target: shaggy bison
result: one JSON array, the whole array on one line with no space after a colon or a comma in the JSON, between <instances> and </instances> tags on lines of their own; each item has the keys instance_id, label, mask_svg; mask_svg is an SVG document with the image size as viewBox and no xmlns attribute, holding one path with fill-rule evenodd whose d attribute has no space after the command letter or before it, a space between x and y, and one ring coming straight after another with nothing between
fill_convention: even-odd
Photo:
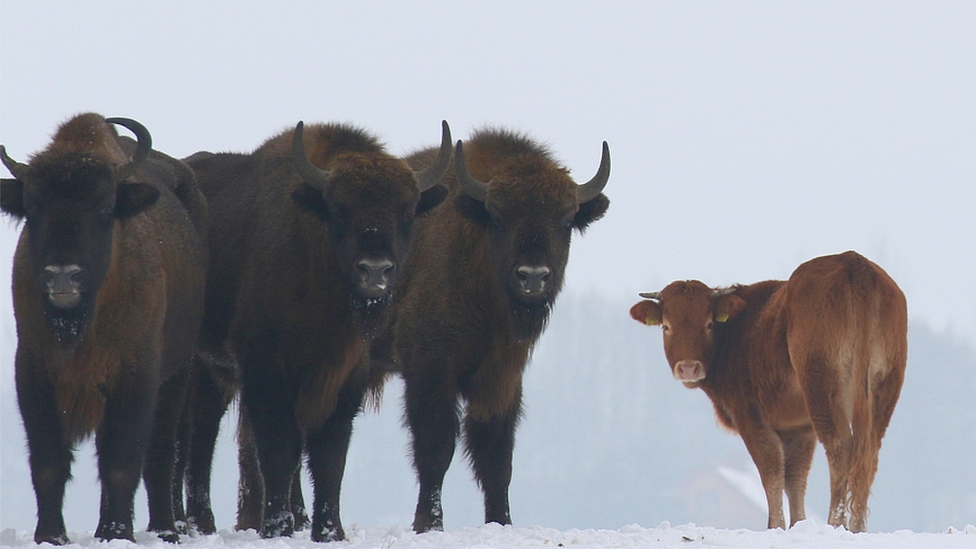
<instances>
[{"instance_id":1,"label":"shaggy bison","mask_svg":"<svg viewBox=\"0 0 976 549\"><path fill-rule=\"evenodd\" d=\"M838 255L815 258L798 267L788 281L768 281L716 291L697 281L677 281L633 306L629 314L638 322L662 326L665 353L674 377L689 387L701 387L713 402L717 416L724 425L740 434L760 473L769 508L768 528L786 528L781 497L785 488L789 501L791 525L805 518L804 501L807 478L817 438L824 444L830 469L831 496L828 523L858 532L866 530L868 496L877 468L879 449L902 386L907 356L907 310L905 298L893 280L878 266L853 251Z\"/></svg>"},{"instance_id":2,"label":"shaggy bison","mask_svg":"<svg viewBox=\"0 0 976 549\"><path fill-rule=\"evenodd\" d=\"M418 222L414 242L394 294L393 316L371 351L375 365L386 363L399 370L405 381L407 422L412 434L413 460L420 486L413 528L418 532L444 528L441 495L443 479L452 460L461 427L460 398L466 402L463 425L464 439L477 481L483 490L486 522L511 523L508 495L515 431L521 412L522 376L532 348L542 333L562 283L573 229L581 231L604 215L610 202L602 192L610 173L609 147L604 143L600 169L590 181L579 186L545 147L524 136L493 129L476 132L469 140L456 146L455 174L445 179L453 204L439 208ZM410 157L411 164L426 165L436 151L432 149Z\"/></svg>"},{"instance_id":3,"label":"shaggy bison","mask_svg":"<svg viewBox=\"0 0 976 549\"><path fill-rule=\"evenodd\" d=\"M239 363L243 423L253 437L260 476L243 474L242 513L251 501L261 502L256 518L239 517L239 527L257 520L262 537L290 535L296 526L293 486L304 449L313 481L312 538L317 541L344 539L339 510L339 495L353 419L361 408L370 380L365 352L384 312L409 245L415 218L440 204L447 192L439 182L449 165L452 149L449 128L444 122L440 153L423 170L415 172L406 162L387 153L374 137L357 128L335 124L302 126L272 138L251 154L198 154L188 159L211 203L211 265L197 365L214 366L210 379L224 382L195 387L195 427L188 470L188 498L198 500L187 508L192 522L209 512L209 455L193 457L195 447L212 449L217 424L236 386L233 369Z\"/></svg>"},{"instance_id":4,"label":"shaggy bison","mask_svg":"<svg viewBox=\"0 0 976 549\"><path fill-rule=\"evenodd\" d=\"M78 116L61 125L49 146L25 164L13 161L0 146L3 163L16 179L2 179L2 211L25 222L14 259L13 297L18 339L15 362L17 395L28 439L30 465L38 512L35 542L68 543L61 507L75 445L94 432L102 489L100 515L95 537L133 540L133 497L143 473L151 509L149 528L170 541L176 540L171 491L176 431L186 374L200 324L206 266L206 204L187 165L152 150L149 131L133 120L88 114ZM138 143L118 136L112 124L127 127L138 137Z\"/></svg>"}]
</instances>

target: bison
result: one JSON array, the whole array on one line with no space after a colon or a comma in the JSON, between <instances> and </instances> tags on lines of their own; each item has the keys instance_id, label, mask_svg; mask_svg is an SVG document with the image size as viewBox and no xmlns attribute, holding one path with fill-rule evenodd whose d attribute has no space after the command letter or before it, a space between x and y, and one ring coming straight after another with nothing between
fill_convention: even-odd
<instances>
[{"instance_id":1,"label":"bison","mask_svg":"<svg viewBox=\"0 0 976 549\"><path fill-rule=\"evenodd\" d=\"M239 367L243 423L254 440L260 473L257 477L243 470L242 514L253 500L261 503L256 518L239 517L239 528L255 520L263 537L290 535L296 527L296 507L291 504L303 450L313 479L312 540L321 541L344 539L339 510L339 494L353 422L371 382L367 358L368 341L375 335L408 249L415 219L441 203L448 192L439 182L448 167L453 149L449 128L444 121L440 152L425 169L416 172L403 160L389 155L373 136L360 129L342 124L303 125L270 139L251 154L199 153L187 159L212 205L210 241L211 263L197 363L213 370L207 383L195 385L196 431L191 437L187 510L191 523L209 516L209 464L217 425L236 387L234 368ZM211 453L195 457L196 448L209 448ZM244 454L243 463L254 463Z\"/></svg>"},{"instance_id":2,"label":"bison","mask_svg":"<svg viewBox=\"0 0 976 549\"><path fill-rule=\"evenodd\" d=\"M610 173L609 149L605 141L599 171L590 181L579 186L546 147L523 135L500 129L483 129L456 147L454 175L445 178L453 205L441 207L417 223L415 239L394 293L392 316L370 351L375 367L398 369L405 382L406 421L412 434L413 462L420 486L413 528L418 532L443 529L442 484L462 428L460 398L465 401L463 428L465 446L484 497L485 521L510 524L509 490L516 425L521 415L522 375L533 347L543 331L562 284L573 230L581 231L605 214L610 202L602 192ZM408 158L413 165L427 164L436 151L431 149Z\"/></svg>"},{"instance_id":3,"label":"bison","mask_svg":"<svg viewBox=\"0 0 976 549\"><path fill-rule=\"evenodd\" d=\"M717 290L697 281L676 281L631 307L630 315L639 322L662 327L665 353L674 377L689 388L699 387L708 395L722 424L740 434L760 473L768 504L768 528L785 528L782 495L785 488L789 503L791 525L805 518L804 499L808 473L817 439L824 445L829 465L831 491L828 524L859 532L866 530L867 501L877 468L879 449L903 383L907 354L907 307L904 295L885 271L859 254L851 252L815 258L799 266L787 281L769 281Z\"/></svg>"},{"instance_id":4,"label":"bison","mask_svg":"<svg viewBox=\"0 0 976 549\"><path fill-rule=\"evenodd\" d=\"M149 530L170 541L177 541L171 491L176 432L186 375L200 323L207 261L206 234L207 206L191 170L184 163L151 150L150 132L135 120L80 114L60 126L48 147L25 164L12 160L0 146L1 159L15 179L2 179L2 211L25 222L14 257L13 299L18 339L15 362L17 396L28 440L30 468L39 511L34 541L65 545L68 541L61 509L75 445L94 433L102 491L99 523L94 535L100 539L133 539L133 498L141 476L145 478L150 514ZM112 124L124 126L136 135L139 142L119 137Z\"/></svg>"}]
</instances>

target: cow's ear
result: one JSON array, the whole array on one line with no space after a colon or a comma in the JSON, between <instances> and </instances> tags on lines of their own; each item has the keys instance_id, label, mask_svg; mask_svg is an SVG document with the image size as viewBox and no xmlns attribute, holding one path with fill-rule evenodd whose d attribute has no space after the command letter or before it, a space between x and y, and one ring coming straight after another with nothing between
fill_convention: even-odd
<instances>
[{"instance_id":1,"label":"cow's ear","mask_svg":"<svg viewBox=\"0 0 976 549\"><path fill-rule=\"evenodd\" d=\"M448 194L448 190L446 186L439 184L422 193L416 208L416 216L420 217L430 212L444 201Z\"/></svg>"},{"instance_id":2,"label":"cow's ear","mask_svg":"<svg viewBox=\"0 0 976 549\"><path fill-rule=\"evenodd\" d=\"M609 206L609 199L602 193L589 201L579 205L579 209L574 217L573 222L574 227L582 233L588 225L602 218L606 212Z\"/></svg>"},{"instance_id":3,"label":"cow's ear","mask_svg":"<svg viewBox=\"0 0 976 549\"><path fill-rule=\"evenodd\" d=\"M455 199L455 207L462 216L483 227L491 227L491 216L484 203L467 195L465 192L459 192Z\"/></svg>"},{"instance_id":4,"label":"cow's ear","mask_svg":"<svg viewBox=\"0 0 976 549\"><path fill-rule=\"evenodd\" d=\"M659 303L651 300L642 300L630 308L630 316L635 320L649 326L658 325L662 323L662 311Z\"/></svg>"},{"instance_id":5,"label":"cow's ear","mask_svg":"<svg viewBox=\"0 0 976 549\"><path fill-rule=\"evenodd\" d=\"M716 322L723 323L734 318L745 307L746 303L744 300L733 294L728 294L718 298L714 306L714 318Z\"/></svg>"},{"instance_id":6,"label":"cow's ear","mask_svg":"<svg viewBox=\"0 0 976 549\"><path fill-rule=\"evenodd\" d=\"M125 220L146 210L156 203L160 195L160 191L155 186L144 183L122 183L118 185L116 193L115 217L120 220Z\"/></svg>"},{"instance_id":7,"label":"cow's ear","mask_svg":"<svg viewBox=\"0 0 976 549\"><path fill-rule=\"evenodd\" d=\"M292 193L292 197L298 205L321 219L328 220L328 206L320 191L313 188L306 184L302 184L299 188Z\"/></svg>"},{"instance_id":8,"label":"cow's ear","mask_svg":"<svg viewBox=\"0 0 976 549\"><path fill-rule=\"evenodd\" d=\"M0 210L9 215L18 219L22 219L26 213L23 202L23 184L20 180L3 178L0 182Z\"/></svg>"}]
</instances>

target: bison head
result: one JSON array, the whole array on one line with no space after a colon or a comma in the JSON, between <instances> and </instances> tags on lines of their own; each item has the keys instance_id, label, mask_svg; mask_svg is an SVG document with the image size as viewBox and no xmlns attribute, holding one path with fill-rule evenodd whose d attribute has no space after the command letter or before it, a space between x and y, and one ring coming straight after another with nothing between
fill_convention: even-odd
<instances>
[{"instance_id":1,"label":"bison head","mask_svg":"<svg viewBox=\"0 0 976 549\"><path fill-rule=\"evenodd\" d=\"M150 207L159 198L159 191L152 185L127 181L147 158L151 149L151 137L145 127L133 120L122 118L105 119L95 114L84 114L74 118L61 126L48 149L34 157L30 164L23 164L10 158L0 145L0 157L15 179L3 179L0 206L4 212L26 222L21 245L27 244L28 266L20 265L17 270L27 269L36 282L52 329L61 343L70 343L78 337L91 313L97 293L109 269L116 221L123 221ZM132 158L121 151L116 132L107 123L122 125L130 130L139 138Z\"/></svg>"},{"instance_id":2,"label":"bison head","mask_svg":"<svg viewBox=\"0 0 976 549\"><path fill-rule=\"evenodd\" d=\"M602 193L610 174L609 146L604 141L601 162L596 175L589 182L579 185L572 180L566 169L554 162L545 149L524 138L501 132L487 132L475 136L470 142L472 171L486 174L490 179L486 182L475 178L469 171L463 143L457 142L455 158L456 177L463 192L457 194L455 205L460 213L487 231L491 260L498 279L504 286L517 314L544 319L561 287L573 230L583 231L588 225L603 216L610 202Z\"/></svg>"},{"instance_id":3,"label":"bison head","mask_svg":"<svg viewBox=\"0 0 976 549\"><path fill-rule=\"evenodd\" d=\"M734 294L735 288L715 290L698 281L674 281L660 292L639 294L647 299L636 304L630 310L631 318L648 325L660 325L662 329L665 354L675 379L681 381L688 387L696 387L707 376L715 340L715 323L723 323L736 316L746 303Z\"/></svg>"},{"instance_id":4,"label":"bison head","mask_svg":"<svg viewBox=\"0 0 976 549\"><path fill-rule=\"evenodd\" d=\"M447 195L446 187L438 184L449 166L452 150L450 129L446 121L442 123L442 141L439 154L433 164L425 170L414 172L405 161L374 150L357 150L351 147L330 156L328 152L319 151L314 140L304 141L303 123L299 123L294 132L292 144L292 160L305 185L294 196L300 205L313 212L326 223L342 269L351 285L358 305L369 308L386 303L391 295L398 269L406 254L410 241L414 219L440 204ZM325 170L313 164L306 152L306 147L314 151L319 163L329 167Z\"/></svg>"}]
</instances>

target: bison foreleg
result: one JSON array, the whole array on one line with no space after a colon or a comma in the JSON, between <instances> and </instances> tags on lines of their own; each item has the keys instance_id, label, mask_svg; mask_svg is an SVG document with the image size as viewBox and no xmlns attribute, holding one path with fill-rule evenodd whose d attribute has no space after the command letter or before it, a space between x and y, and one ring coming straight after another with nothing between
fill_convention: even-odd
<instances>
[{"instance_id":1,"label":"bison foreleg","mask_svg":"<svg viewBox=\"0 0 976 549\"><path fill-rule=\"evenodd\" d=\"M164 382L160 388L155 415L152 436L146 457L143 474L148 498L150 519L148 530L159 534L159 538L172 542L179 541L177 528L175 522L173 491L177 432L182 413L189 371L188 367L179 371Z\"/></svg>"},{"instance_id":2,"label":"bison foreleg","mask_svg":"<svg viewBox=\"0 0 976 549\"><path fill-rule=\"evenodd\" d=\"M16 370L17 393L28 441L31 475L37 502L37 522L34 539L37 544L46 542L56 545L69 544L63 517L62 510L66 482L71 478L72 449L64 440L60 418L56 410L53 388L46 382L37 383L32 374L43 370L25 362L21 349L18 348Z\"/></svg>"},{"instance_id":3,"label":"bison foreleg","mask_svg":"<svg viewBox=\"0 0 976 549\"><path fill-rule=\"evenodd\" d=\"M509 489L512 473L512 463L515 438L515 432L520 415L521 403L519 399L512 408L504 415L486 418L465 417L464 436L467 451L473 467L476 479L483 492L486 523L512 524L509 503Z\"/></svg>"},{"instance_id":4,"label":"bison foreleg","mask_svg":"<svg viewBox=\"0 0 976 549\"><path fill-rule=\"evenodd\" d=\"M312 540L317 541L339 541L345 539L345 534L341 523L339 506L341 486L347 454L352 432L353 419L361 409L366 387L365 380L350 379L340 392L336 409L320 429L307 437L306 445L309 457L308 462L314 488L314 497L312 521Z\"/></svg>"},{"instance_id":5,"label":"bison foreleg","mask_svg":"<svg viewBox=\"0 0 976 549\"><path fill-rule=\"evenodd\" d=\"M153 426L153 413L156 405L157 387L148 376L141 377L134 376L124 381L106 401L105 415L96 436L99 475L102 491L99 523L94 536L102 540L121 539L134 541L133 522L133 505L134 495L142 475L143 463Z\"/></svg>"},{"instance_id":6,"label":"bison foreleg","mask_svg":"<svg viewBox=\"0 0 976 549\"><path fill-rule=\"evenodd\" d=\"M230 403L236 395L236 383L225 384L220 382L217 374L214 370L222 367L231 371L235 368L232 361L226 359L218 363L215 359L206 360L198 354L194 359L193 370L190 380L186 406L190 424L190 436L185 477L187 522L201 534L212 534L217 532L210 498L212 463L216 441L219 433L220 423ZM207 358L215 356L212 352Z\"/></svg>"},{"instance_id":7,"label":"bison foreleg","mask_svg":"<svg viewBox=\"0 0 976 549\"><path fill-rule=\"evenodd\" d=\"M261 530L262 537L289 536L294 533L295 518L291 508L291 488L294 476L299 469L302 449L301 435L295 423L293 408L293 397L281 387L283 383L279 380L262 378L260 382L248 385L246 377L242 397L253 432L261 475L264 484L263 519Z\"/></svg>"},{"instance_id":8,"label":"bison foreleg","mask_svg":"<svg viewBox=\"0 0 976 549\"><path fill-rule=\"evenodd\" d=\"M758 470L765 493L768 507L768 517L767 528L771 529L780 528L786 530L786 524L783 507L783 493L785 486L785 469L783 449L781 441L777 433L762 425L755 425L747 419L737 417L736 424L739 428L740 434Z\"/></svg>"},{"instance_id":9,"label":"bison foreleg","mask_svg":"<svg viewBox=\"0 0 976 549\"><path fill-rule=\"evenodd\" d=\"M413 461L420 487L413 525L414 532L421 533L432 530L443 531L443 512L441 496L444 478L453 458L460 425L457 395L449 390L450 384L423 377L406 377L405 387L407 420L412 436Z\"/></svg>"}]
</instances>

